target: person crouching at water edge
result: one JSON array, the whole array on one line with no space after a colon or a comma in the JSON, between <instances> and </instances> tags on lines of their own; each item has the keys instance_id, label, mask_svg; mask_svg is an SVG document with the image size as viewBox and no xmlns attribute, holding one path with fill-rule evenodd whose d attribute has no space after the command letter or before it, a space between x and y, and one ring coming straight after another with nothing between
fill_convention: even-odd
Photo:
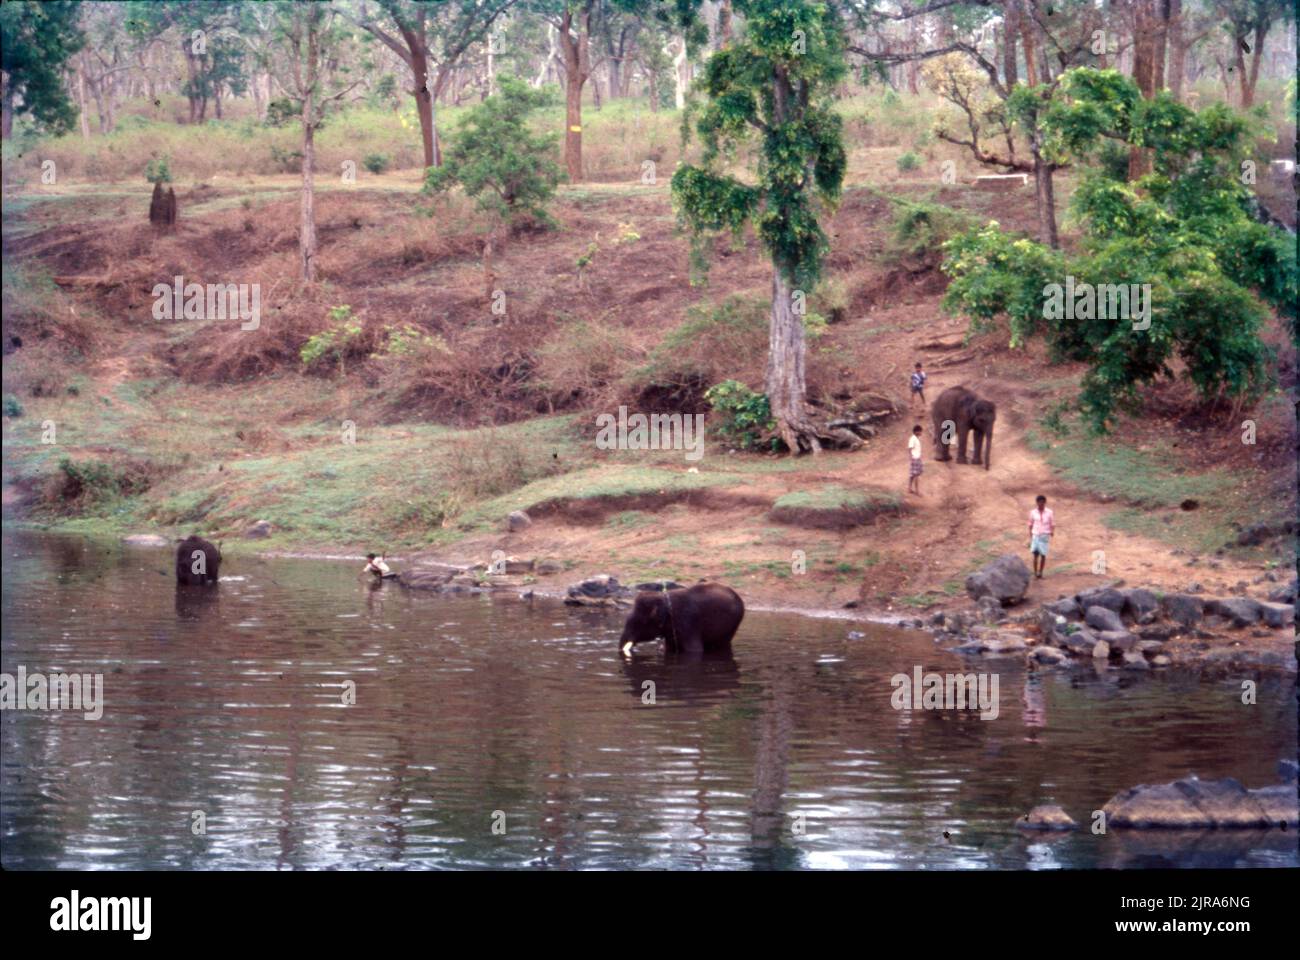
<instances>
[{"instance_id":1,"label":"person crouching at water edge","mask_svg":"<svg viewBox=\"0 0 1300 960\"><path fill-rule=\"evenodd\" d=\"M394 577L385 561L383 557L372 553L367 553L367 562L360 575L370 574L374 579L385 579Z\"/></svg>"},{"instance_id":2,"label":"person crouching at water edge","mask_svg":"<svg viewBox=\"0 0 1300 960\"><path fill-rule=\"evenodd\" d=\"M1040 494L1036 499L1036 508L1030 512L1029 521L1030 542L1029 547L1032 556L1034 576L1042 580L1051 537L1054 532L1054 512L1046 506L1046 497Z\"/></svg>"},{"instance_id":3,"label":"person crouching at water edge","mask_svg":"<svg viewBox=\"0 0 1300 960\"><path fill-rule=\"evenodd\" d=\"M920 477L923 471L922 446L921 442L922 426L918 424L913 427L912 436L908 439L909 458L909 473L908 492L921 496L919 485Z\"/></svg>"}]
</instances>

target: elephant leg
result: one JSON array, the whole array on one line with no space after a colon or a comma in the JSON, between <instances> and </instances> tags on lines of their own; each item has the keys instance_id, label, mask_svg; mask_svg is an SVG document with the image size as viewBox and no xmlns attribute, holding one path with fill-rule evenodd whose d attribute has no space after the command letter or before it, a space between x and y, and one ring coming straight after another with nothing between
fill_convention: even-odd
<instances>
[{"instance_id":1,"label":"elephant leg","mask_svg":"<svg viewBox=\"0 0 1300 960\"><path fill-rule=\"evenodd\" d=\"M943 432L941 424L935 427L935 438L934 442L935 454L935 459L939 461L946 461L951 459L948 445L943 442Z\"/></svg>"},{"instance_id":2,"label":"elephant leg","mask_svg":"<svg viewBox=\"0 0 1300 960\"><path fill-rule=\"evenodd\" d=\"M982 463L981 456L984 435L982 431L977 428L973 430L973 451L972 464L979 465Z\"/></svg>"},{"instance_id":3,"label":"elephant leg","mask_svg":"<svg viewBox=\"0 0 1300 960\"><path fill-rule=\"evenodd\" d=\"M967 458L966 451L969 427L963 426L958 426L958 451L957 462L961 464L967 463Z\"/></svg>"}]
</instances>

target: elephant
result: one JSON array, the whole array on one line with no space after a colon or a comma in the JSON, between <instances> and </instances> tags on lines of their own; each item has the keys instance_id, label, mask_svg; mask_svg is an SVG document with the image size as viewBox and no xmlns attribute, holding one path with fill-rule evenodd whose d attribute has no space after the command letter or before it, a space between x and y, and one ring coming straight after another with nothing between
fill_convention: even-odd
<instances>
[{"instance_id":1,"label":"elephant","mask_svg":"<svg viewBox=\"0 0 1300 960\"><path fill-rule=\"evenodd\" d=\"M955 425L958 441L957 463L966 463L967 432L974 431L974 447L972 463L979 466L983 454L983 464L987 470L991 464L991 449L993 425L996 418L996 405L990 401L981 399L974 393L963 386L955 386L946 390L937 397L932 407L935 441L936 459L942 461L950 460L948 446L944 441L944 422L951 421Z\"/></svg>"},{"instance_id":2,"label":"elephant","mask_svg":"<svg viewBox=\"0 0 1300 960\"><path fill-rule=\"evenodd\" d=\"M219 547L196 535L192 535L179 542L176 560L176 569L177 583L181 585L200 585L217 583L219 576L219 567L222 559Z\"/></svg>"},{"instance_id":3,"label":"elephant","mask_svg":"<svg viewBox=\"0 0 1300 960\"><path fill-rule=\"evenodd\" d=\"M725 585L702 581L688 588L638 593L621 635L620 648L626 654L636 644L663 637L666 651L698 653L727 651L744 615L744 602L737 593Z\"/></svg>"}]
</instances>

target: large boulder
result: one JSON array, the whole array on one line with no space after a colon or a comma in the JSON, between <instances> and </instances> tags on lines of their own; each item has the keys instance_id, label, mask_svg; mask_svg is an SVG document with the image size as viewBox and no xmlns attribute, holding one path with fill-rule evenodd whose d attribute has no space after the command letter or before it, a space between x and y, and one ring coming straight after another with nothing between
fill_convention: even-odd
<instances>
[{"instance_id":1,"label":"large boulder","mask_svg":"<svg viewBox=\"0 0 1300 960\"><path fill-rule=\"evenodd\" d=\"M1100 631L1109 632L1125 632L1125 626L1118 612L1103 606L1091 606L1086 608L1085 621L1088 626Z\"/></svg>"},{"instance_id":2,"label":"large boulder","mask_svg":"<svg viewBox=\"0 0 1300 960\"><path fill-rule=\"evenodd\" d=\"M1296 820L1295 790L1290 789L1288 804L1276 788L1251 791L1232 778L1210 781L1190 777L1170 783L1157 785L1141 785L1116 794L1103 807L1108 826L1139 828L1265 828L1283 823L1294 824Z\"/></svg>"},{"instance_id":3,"label":"large boulder","mask_svg":"<svg viewBox=\"0 0 1300 960\"><path fill-rule=\"evenodd\" d=\"M1162 601L1162 608L1166 617L1178 624L1184 629L1189 629L1197 624L1201 620L1204 610L1204 602L1201 598L1187 594L1167 594Z\"/></svg>"},{"instance_id":4,"label":"large boulder","mask_svg":"<svg viewBox=\"0 0 1300 960\"><path fill-rule=\"evenodd\" d=\"M1293 625L1295 620L1295 607L1289 604L1266 602L1259 602L1261 618L1266 625L1275 629Z\"/></svg>"},{"instance_id":5,"label":"large boulder","mask_svg":"<svg viewBox=\"0 0 1300 960\"><path fill-rule=\"evenodd\" d=\"M1067 597L1043 604L1043 608L1051 613L1068 619L1082 615L1082 611L1074 597Z\"/></svg>"},{"instance_id":6,"label":"large boulder","mask_svg":"<svg viewBox=\"0 0 1300 960\"><path fill-rule=\"evenodd\" d=\"M1128 616L1140 624L1149 624L1157 617L1160 606L1159 599L1153 591L1141 588L1124 591L1124 606L1120 613Z\"/></svg>"},{"instance_id":7,"label":"large boulder","mask_svg":"<svg viewBox=\"0 0 1300 960\"><path fill-rule=\"evenodd\" d=\"M977 601L986 596L994 597L1003 604L1014 603L1022 599L1029 585L1031 573L1020 557L1014 554L1004 554L967 576L965 583L967 593Z\"/></svg>"},{"instance_id":8,"label":"large boulder","mask_svg":"<svg viewBox=\"0 0 1300 960\"><path fill-rule=\"evenodd\" d=\"M1123 611L1125 604L1125 595L1120 590L1110 587L1092 589L1081 593L1075 597L1081 609L1086 610L1091 607L1100 606L1119 614Z\"/></svg>"},{"instance_id":9,"label":"large boulder","mask_svg":"<svg viewBox=\"0 0 1300 960\"><path fill-rule=\"evenodd\" d=\"M564 602L569 605L580 606L606 606L622 603L630 603L635 591L619 582L616 577L609 575L597 575L570 586Z\"/></svg>"},{"instance_id":10,"label":"large boulder","mask_svg":"<svg viewBox=\"0 0 1300 960\"><path fill-rule=\"evenodd\" d=\"M1097 636L1091 631L1084 628L1068 633L1057 632L1056 636L1059 637L1059 645L1074 655L1082 657L1090 657L1097 643Z\"/></svg>"},{"instance_id":11,"label":"large boulder","mask_svg":"<svg viewBox=\"0 0 1300 960\"><path fill-rule=\"evenodd\" d=\"M532 521L528 514L524 511L520 510L509 512L506 522L507 532L519 532L531 525Z\"/></svg>"},{"instance_id":12,"label":"large boulder","mask_svg":"<svg viewBox=\"0 0 1300 960\"><path fill-rule=\"evenodd\" d=\"M1207 613L1223 617L1229 620L1234 628L1239 628L1255 624L1261 617L1261 606L1258 600L1244 597L1237 598L1215 599L1208 600L1204 606Z\"/></svg>"}]
</instances>

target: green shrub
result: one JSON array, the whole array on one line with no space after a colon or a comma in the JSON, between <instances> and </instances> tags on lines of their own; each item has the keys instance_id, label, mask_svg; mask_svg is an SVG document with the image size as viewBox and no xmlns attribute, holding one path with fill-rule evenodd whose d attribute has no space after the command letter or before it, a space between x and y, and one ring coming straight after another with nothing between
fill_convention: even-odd
<instances>
[{"instance_id":1,"label":"green shrub","mask_svg":"<svg viewBox=\"0 0 1300 960\"><path fill-rule=\"evenodd\" d=\"M367 155L363 160L364 167L370 172L377 175L385 172L388 168L390 164L390 159L387 155L379 153L373 153Z\"/></svg>"},{"instance_id":2,"label":"green shrub","mask_svg":"<svg viewBox=\"0 0 1300 960\"><path fill-rule=\"evenodd\" d=\"M896 163L900 172L909 172L920 168L921 164L921 159L913 151L908 151L898 157Z\"/></svg>"},{"instance_id":3,"label":"green shrub","mask_svg":"<svg viewBox=\"0 0 1300 960\"><path fill-rule=\"evenodd\" d=\"M150 159L145 168L145 179L151 183L172 183L172 175L170 169L170 155L165 154L161 157Z\"/></svg>"},{"instance_id":4,"label":"green shrub","mask_svg":"<svg viewBox=\"0 0 1300 960\"><path fill-rule=\"evenodd\" d=\"M728 380L710 387L705 393L705 398L720 417L717 432L726 440L745 450L755 449L764 444L773 445L777 442L771 435L777 426L771 415L769 401L765 394L757 393L738 381Z\"/></svg>"},{"instance_id":5,"label":"green shrub","mask_svg":"<svg viewBox=\"0 0 1300 960\"><path fill-rule=\"evenodd\" d=\"M21 417L24 413L24 409L17 396L10 394L4 395L3 405L4 415L13 418Z\"/></svg>"}]
</instances>

